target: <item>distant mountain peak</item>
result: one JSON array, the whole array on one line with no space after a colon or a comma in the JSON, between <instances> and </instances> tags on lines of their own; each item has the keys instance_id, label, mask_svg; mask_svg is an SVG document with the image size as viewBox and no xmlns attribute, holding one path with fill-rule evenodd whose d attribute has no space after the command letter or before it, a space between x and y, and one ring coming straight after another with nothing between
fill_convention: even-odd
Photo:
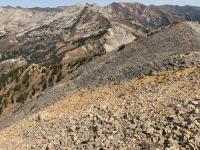
<instances>
[{"instance_id":1,"label":"distant mountain peak","mask_svg":"<svg viewBox=\"0 0 200 150\"><path fill-rule=\"evenodd\" d=\"M2 6L2 8L11 9L15 8L15 7L8 5L6 6Z\"/></svg>"}]
</instances>

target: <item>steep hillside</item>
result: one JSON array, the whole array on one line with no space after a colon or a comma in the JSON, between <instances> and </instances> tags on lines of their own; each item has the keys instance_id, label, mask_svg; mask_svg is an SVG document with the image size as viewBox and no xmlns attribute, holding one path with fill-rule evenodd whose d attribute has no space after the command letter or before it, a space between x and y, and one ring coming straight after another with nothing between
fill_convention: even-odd
<instances>
[{"instance_id":1,"label":"steep hillside","mask_svg":"<svg viewBox=\"0 0 200 150\"><path fill-rule=\"evenodd\" d=\"M166 14L165 14L161 11L157 10L143 4L137 3L113 3L106 7L105 7L104 11L108 13L106 14L111 18L118 20L122 20L132 24L136 24L142 26L146 28L153 28L157 27L166 26L170 24L171 23Z\"/></svg>"},{"instance_id":2,"label":"steep hillside","mask_svg":"<svg viewBox=\"0 0 200 150\"><path fill-rule=\"evenodd\" d=\"M0 132L0 148L17 149L95 149L177 149L181 148L194 149L200 149L200 143L199 139L200 135L200 123L199 119L200 101L200 93L199 89L200 85L198 81L200 73L199 63L188 68L181 68L173 70L156 73L154 75L146 76L117 85L109 85L91 90L83 90L75 93L71 96L19 122ZM195 55L200 56L198 53L187 54L186 58Z\"/></svg>"},{"instance_id":3,"label":"steep hillside","mask_svg":"<svg viewBox=\"0 0 200 150\"><path fill-rule=\"evenodd\" d=\"M131 24L136 24L140 26L142 26L149 30L164 26L167 26L174 22L181 21L189 21L200 22L200 16L199 18L200 11L200 7L188 6L182 6L184 7L171 5L155 6L151 5L149 6L139 3L127 3L123 2L125 3L113 3L103 9L103 13L112 19L121 20Z\"/></svg>"},{"instance_id":4,"label":"steep hillside","mask_svg":"<svg viewBox=\"0 0 200 150\"><path fill-rule=\"evenodd\" d=\"M190 6L181 7L177 6L147 6L137 3L114 3L104 7L87 4L53 8L34 8L28 9L24 8L4 7L0 8L0 131L0 149L65 149L71 147L71 149L161 149L169 148L174 149L184 147L191 149L199 149L199 97L199 85L198 80L200 73L200 39L199 8Z\"/></svg>"},{"instance_id":5,"label":"steep hillside","mask_svg":"<svg viewBox=\"0 0 200 150\"><path fill-rule=\"evenodd\" d=\"M1 38L7 35L12 34L16 34L19 36L23 34L24 33L44 25L48 24L61 17L64 16L67 18L71 18L75 15L81 10L83 6L75 6L71 7L66 7L68 8L64 10L60 9L51 9L51 11L47 11L46 9L33 8L33 9L20 8L8 7L1 7L0 10L0 23L1 27L0 32Z\"/></svg>"},{"instance_id":6,"label":"steep hillside","mask_svg":"<svg viewBox=\"0 0 200 150\"><path fill-rule=\"evenodd\" d=\"M200 22L200 17L199 15L200 11L200 7L190 6L184 6L180 7L182 6L165 5L163 6L156 7L158 8L162 11L164 11L164 12L172 15L177 18L179 18L183 20L191 21Z\"/></svg>"},{"instance_id":7,"label":"steep hillside","mask_svg":"<svg viewBox=\"0 0 200 150\"><path fill-rule=\"evenodd\" d=\"M3 36L0 42L0 66L1 70L0 75L0 106L1 112L9 106L8 110L11 114L16 110L12 106L16 106L17 111L25 101L29 101L34 99L33 97L38 98L45 90L54 86L65 76L70 73L84 63L89 61L95 57L117 49L122 45L132 42L138 38L148 35L143 28L137 26L131 27L125 24L117 22L113 22L109 20L100 13L99 13L95 7L86 4L86 5L75 6L68 8L62 8L59 12L56 8L50 11L33 9L1 8L10 11L12 18L12 11L19 11L26 14L26 11L31 12L35 12L39 15L45 14L44 16L50 13L53 20L48 20L50 23L41 22L37 20L32 19L30 23L32 26L36 21L40 25L35 28L30 27L30 30L22 32L14 29L19 27L15 25L20 21L18 20L12 20L8 23L13 27L9 27L11 34ZM35 74L26 72L32 67L32 64L36 64L37 68L44 68L45 72L42 75L38 82L32 84ZM57 17L55 19L51 13L56 13ZM15 15L21 16L22 14L17 12ZM20 18L24 20L27 16ZM22 28L26 30L27 26ZM40 69L35 72L41 72ZM25 86L27 90L22 89ZM0 23L4 24L4 20ZM8 112L4 113L8 116ZM16 32L15 34L12 30Z\"/></svg>"},{"instance_id":8,"label":"steep hillside","mask_svg":"<svg viewBox=\"0 0 200 150\"><path fill-rule=\"evenodd\" d=\"M139 39L132 43L127 45L123 48L119 50L99 56L87 63L82 65L78 68L74 69L70 74L65 75L64 79L59 83L52 88L46 91L35 101L28 101L16 111L11 115L1 115L1 122L0 127L4 127L9 125L18 120L25 117L25 116L30 115L64 97L70 95L73 91L78 89L87 88L92 89L103 85L110 84L118 84L124 81L127 81L144 75L148 75L159 71L191 66L191 65L199 62L199 55L192 55L192 57L186 57L176 55L180 53L187 55L191 52L198 52L200 45L200 36L199 32L198 32L200 28L199 24L185 22L181 23L175 24L170 27L148 36L144 38Z\"/></svg>"}]
</instances>

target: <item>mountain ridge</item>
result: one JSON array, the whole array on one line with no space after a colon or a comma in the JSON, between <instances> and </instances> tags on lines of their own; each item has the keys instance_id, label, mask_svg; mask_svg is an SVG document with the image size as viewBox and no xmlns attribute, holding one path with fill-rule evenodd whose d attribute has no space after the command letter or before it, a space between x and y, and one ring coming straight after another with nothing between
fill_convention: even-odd
<instances>
[{"instance_id":1,"label":"mountain ridge","mask_svg":"<svg viewBox=\"0 0 200 150\"><path fill-rule=\"evenodd\" d=\"M125 148L134 147L130 139L138 135L137 149L144 148L162 148L193 147L198 148L199 144L197 139L199 132L194 133L191 126L199 127L197 115L199 107L199 98L198 88L199 84L195 80L199 77L200 54L199 56L200 40L199 10L189 6L182 7L174 6L148 6L138 3L115 3L108 6L102 7L90 4L86 4L55 8L32 8L28 9L18 8L0 8L0 105L0 131L8 137L13 133L12 127L20 132L16 136L12 135L12 139L5 138L0 144L0 148L11 148L7 144L12 143L15 138L24 139L13 143L13 149L54 149L58 146L63 148L70 147L78 149L94 146L93 140L102 140L95 148L105 148L121 149L125 143ZM62 123L63 136L71 142L63 141L61 136L55 135L60 127L51 132L50 139L47 134L50 133L49 120L45 123L45 128L41 129L43 124L39 121L46 119L39 115L44 110L52 111L61 116L60 122L65 122L63 113L69 116L67 109L71 107L78 109L70 111L80 111L79 117L81 122L88 124L91 118L85 120L81 113L85 111L87 117L90 113L94 116L104 111L109 115L109 110L97 102L103 96L106 104L111 102L119 104L117 108L124 113L129 102L145 110L138 115L149 114L150 110L145 108L151 99L155 105L156 98L150 99L152 95L159 97L163 105L165 101L168 105L166 112L176 105L172 101L176 98L181 111L184 105L190 110L190 104L194 99L195 103L190 112L183 109L185 117L179 117L179 113L172 117L167 112L163 121L165 125L159 122L163 133L158 135L153 133L157 128L154 118L149 119L154 129L147 130L151 127L142 119L137 119L138 112L133 112L133 107L127 109L131 114L116 116L119 124L118 136L127 135L131 136L124 142L120 139L121 143L108 145L113 142L112 138L118 138L111 133L111 138L106 139L107 133L100 134L103 128L101 123L96 122L101 130L97 134L95 124L83 127L91 129L83 132L88 140L84 141L78 129L76 130L70 123L66 131ZM191 132L191 136L182 132L183 128L182 123L176 131L177 134L173 136L173 128L177 127L172 121L178 118L187 121L188 128L187 132ZM145 128L134 126L129 130L134 133L128 134L125 128L134 125L126 118L130 116L136 118L139 126L145 124ZM83 103L70 101L71 96L78 94L78 100L84 101L82 94L90 102L88 110ZM33 136L42 139L43 144L33 140ZM35 121L39 128L30 127L30 123ZM64 103L62 110L55 110L60 103ZM67 120L79 124L75 117ZM183 93L182 88L185 92L182 97L175 93ZM137 83L142 86L132 88ZM189 100L184 102L184 94ZM37 135L31 131L38 130ZM187 92L191 86L193 91ZM109 124L105 119L102 123ZM194 121L188 121L192 116ZM167 132L164 127L170 128ZM72 133L72 139L68 133ZM122 98L126 97L124 103ZM141 107L139 101L143 102ZM58 141L52 140L56 137ZM126 91L126 87L131 90ZM156 139L161 137L161 141ZM156 140L160 142L156 145ZM127 123L122 126L123 122ZM85 95L83 91L87 91ZM43 132L42 136L39 132Z\"/></svg>"}]
</instances>

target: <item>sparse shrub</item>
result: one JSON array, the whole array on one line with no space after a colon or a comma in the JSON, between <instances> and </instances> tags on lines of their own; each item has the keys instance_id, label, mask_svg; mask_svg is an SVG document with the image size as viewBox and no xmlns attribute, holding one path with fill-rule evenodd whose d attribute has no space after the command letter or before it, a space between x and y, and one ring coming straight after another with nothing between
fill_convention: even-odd
<instances>
[{"instance_id":1,"label":"sparse shrub","mask_svg":"<svg viewBox=\"0 0 200 150\"><path fill-rule=\"evenodd\" d=\"M8 80L8 76L7 76L3 74L1 75L0 76L0 88L3 88L4 87L7 80Z\"/></svg>"},{"instance_id":2,"label":"sparse shrub","mask_svg":"<svg viewBox=\"0 0 200 150\"><path fill-rule=\"evenodd\" d=\"M8 104L8 99L6 97L3 102L3 106L6 108Z\"/></svg>"},{"instance_id":3,"label":"sparse shrub","mask_svg":"<svg viewBox=\"0 0 200 150\"><path fill-rule=\"evenodd\" d=\"M11 101L11 103L14 104L14 100L12 96Z\"/></svg>"},{"instance_id":4,"label":"sparse shrub","mask_svg":"<svg viewBox=\"0 0 200 150\"><path fill-rule=\"evenodd\" d=\"M23 79L22 83L25 84L27 83L29 79L29 75L28 72L26 72L23 77Z\"/></svg>"},{"instance_id":5,"label":"sparse shrub","mask_svg":"<svg viewBox=\"0 0 200 150\"><path fill-rule=\"evenodd\" d=\"M0 104L2 104L3 96L4 95L0 95Z\"/></svg>"},{"instance_id":6,"label":"sparse shrub","mask_svg":"<svg viewBox=\"0 0 200 150\"><path fill-rule=\"evenodd\" d=\"M61 70L57 76L56 82L58 82L62 80L62 75Z\"/></svg>"},{"instance_id":7,"label":"sparse shrub","mask_svg":"<svg viewBox=\"0 0 200 150\"><path fill-rule=\"evenodd\" d=\"M34 96L36 92L36 90L35 86L32 86L32 96Z\"/></svg>"},{"instance_id":8,"label":"sparse shrub","mask_svg":"<svg viewBox=\"0 0 200 150\"><path fill-rule=\"evenodd\" d=\"M19 75L19 70L14 70L13 75L12 73L12 77L13 81L14 81L18 82L19 80L20 73Z\"/></svg>"},{"instance_id":9,"label":"sparse shrub","mask_svg":"<svg viewBox=\"0 0 200 150\"><path fill-rule=\"evenodd\" d=\"M1 106L0 106L0 113L1 115L3 111L3 107Z\"/></svg>"},{"instance_id":10,"label":"sparse shrub","mask_svg":"<svg viewBox=\"0 0 200 150\"><path fill-rule=\"evenodd\" d=\"M28 94L26 93L22 94L21 95L17 97L16 102L20 103L24 103L26 99Z\"/></svg>"},{"instance_id":11,"label":"sparse shrub","mask_svg":"<svg viewBox=\"0 0 200 150\"><path fill-rule=\"evenodd\" d=\"M25 87L28 88L29 86L29 82L28 81L25 83Z\"/></svg>"},{"instance_id":12,"label":"sparse shrub","mask_svg":"<svg viewBox=\"0 0 200 150\"><path fill-rule=\"evenodd\" d=\"M47 74L47 69L43 68L42 67L41 73L45 74L46 72Z\"/></svg>"},{"instance_id":13,"label":"sparse shrub","mask_svg":"<svg viewBox=\"0 0 200 150\"><path fill-rule=\"evenodd\" d=\"M53 86L53 77L54 79L53 74L48 80L48 84L49 86Z\"/></svg>"},{"instance_id":14,"label":"sparse shrub","mask_svg":"<svg viewBox=\"0 0 200 150\"><path fill-rule=\"evenodd\" d=\"M42 91L43 91L47 88L46 81L46 79L43 83L42 87Z\"/></svg>"},{"instance_id":15,"label":"sparse shrub","mask_svg":"<svg viewBox=\"0 0 200 150\"><path fill-rule=\"evenodd\" d=\"M20 91L21 87L21 85L19 84L17 84L14 89L14 91Z\"/></svg>"}]
</instances>

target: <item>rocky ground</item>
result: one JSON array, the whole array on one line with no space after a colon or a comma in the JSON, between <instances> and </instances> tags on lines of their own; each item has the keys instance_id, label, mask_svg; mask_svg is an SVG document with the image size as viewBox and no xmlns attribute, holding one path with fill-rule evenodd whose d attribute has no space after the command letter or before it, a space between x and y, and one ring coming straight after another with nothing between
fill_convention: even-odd
<instances>
[{"instance_id":1,"label":"rocky ground","mask_svg":"<svg viewBox=\"0 0 200 150\"><path fill-rule=\"evenodd\" d=\"M108 85L91 90L83 90L75 92L73 95L56 103L29 117L24 119L1 131L0 138L0 149L52 149L103 149L162 149L200 149L200 122L199 118L200 104L200 85L199 81L200 73L200 66L195 65L188 68L182 68L156 73L152 75L139 78L117 85Z\"/></svg>"},{"instance_id":2,"label":"rocky ground","mask_svg":"<svg viewBox=\"0 0 200 150\"><path fill-rule=\"evenodd\" d=\"M0 9L0 23L2 27L0 31L0 131L0 149L17 149L21 150L26 149L129 149L200 149L199 113L200 99L199 84L198 80L200 75L200 24L192 22L181 22L185 20L199 21L197 7L180 7L164 6L160 7L126 3L114 3L104 8L94 5L87 4L68 7L48 8L36 8L30 9L6 7ZM184 8L191 18L181 13ZM4 16L8 10L8 19ZM4 28L6 21L9 28Z\"/></svg>"}]
</instances>

